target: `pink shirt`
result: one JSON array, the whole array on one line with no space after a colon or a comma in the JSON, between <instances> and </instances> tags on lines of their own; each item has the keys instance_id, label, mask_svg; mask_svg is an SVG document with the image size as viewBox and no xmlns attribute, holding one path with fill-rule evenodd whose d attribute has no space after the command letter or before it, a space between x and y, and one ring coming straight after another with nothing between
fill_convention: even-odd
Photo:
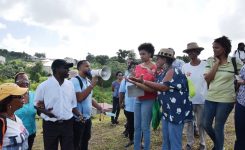
<instances>
[{"instance_id":1,"label":"pink shirt","mask_svg":"<svg viewBox=\"0 0 245 150\"><path fill-rule=\"evenodd\" d=\"M143 78L143 79L149 81L153 81L154 83L155 79L155 74L157 67L158 66L154 65L150 68L145 67L141 64L140 64L136 66L135 69L135 77L138 78L142 75L144 75ZM144 96L139 97L138 96L139 100L145 100L143 99L147 100L152 99L153 101L156 97L156 92L150 92L144 91Z\"/></svg>"}]
</instances>

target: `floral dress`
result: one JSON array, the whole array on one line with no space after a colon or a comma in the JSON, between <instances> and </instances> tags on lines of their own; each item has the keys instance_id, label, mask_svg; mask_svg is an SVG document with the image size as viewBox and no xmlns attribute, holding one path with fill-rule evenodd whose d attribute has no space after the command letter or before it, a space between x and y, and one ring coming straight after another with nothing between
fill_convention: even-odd
<instances>
[{"instance_id":1,"label":"floral dress","mask_svg":"<svg viewBox=\"0 0 245 150\"><path fill-rule=\"evenodd\" d=\"M157 73L156 79L157 77L157 83L160 83L165 85L171 88L167 91L163 92L158 91L158 95L157 97L160 102L162 106L163 114L163 119L164 119L172 123L179 124L184 123L184 121L191 120L193 116L192 111L192 104L189 100L188 85L187 80L185 76L179 69L173 67L174 71L174 72L172 80L170 81L163 82L163 80L165 76L167 71L165 73L164 71L158 74Z\"/></svg>"}]
</instances>

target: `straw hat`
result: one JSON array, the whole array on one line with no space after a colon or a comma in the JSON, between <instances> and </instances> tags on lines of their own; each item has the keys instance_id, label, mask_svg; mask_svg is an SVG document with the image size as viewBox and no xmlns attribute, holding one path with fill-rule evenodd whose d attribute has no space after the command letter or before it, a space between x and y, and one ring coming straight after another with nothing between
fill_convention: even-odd
<instances>
[{"instance_id":1,"label":"straw hat","mask_svg":"<svg viewBox=\"0 0 245 150\"><path fill-rule=\"evenodd\" d=\"M191 50L195 50L200 52L205 49L203 47L199 47L197 43L196 42L192 42L187 44L187 49L183 50L184 53L186 53Z\"/></svg>"},{"instance_id":2,"label":"straw hat","mask_svg":"<svg viewBox=\"0 0 245 150\"><path fill-rule=\"evenodd\" d=\"M166 57L170 58L175 59L174 55L175 53L173 49L167 48L164 48L160 49L160 50L157 55L154 56L157 56Z\"/></svg>"},{"instance_id":3,"label":"straw hat","mask_svg":"<svg viewBox=\"0 0 245 150\"><path fill-rule=\"evenodd\" d=\"M5 83L1 85L0 86L0 102L4 99L8 97L8 96L15 95L22 95L26 93L28 89L29 88L22 88L17 85L18 84L10 83Z\"/></svg>"}]
</instances>

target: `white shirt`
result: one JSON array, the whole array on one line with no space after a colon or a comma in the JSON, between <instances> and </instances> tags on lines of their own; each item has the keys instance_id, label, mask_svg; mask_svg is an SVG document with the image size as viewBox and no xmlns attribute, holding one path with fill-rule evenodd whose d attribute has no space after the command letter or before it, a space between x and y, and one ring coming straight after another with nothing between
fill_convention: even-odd
<instances>
[{"instance_id":1,"label":"white shirt","mask_svg":"<svg viewBox=\"0 0 245 150\"><path fill-rule=\"evenodd\" d=\"M245 51L237 50L235 52L234 50L233 57L235 57L243 62L245 62Z\"/></svg>"},{"instance_id":2,"label":"white shirt","mask_svg":"<svg viewBox=\"0 0 245 150\"><path fill-rule=\"evenodd\" d=\"M74 88L72 82L66 79L64 81L62 85L59 85L59 83L56 79L56 78L52 76L45 81L40 84L37 88L34 102L36 106L38 101L44 101L45 106L45 110L46 109L54 108L51 112L58 118L51 118L43 114L41 114L41 116L44 120L48 121L67 120L73 117L72 109L76 107L77 106L77 102Z\"/></svg>"},{"instance_id":3,"label":"white shirt","mask_svg":"<svg viewBox=\"0 0 245 150\"><path fill-rule=\"evenodd\" d=\"M206 63L205 61L201 61L201 63L199 65L195 66L193 66L189 63L184 64L182 68L182 71L186 76L188 78L192 81L195 87L195 96L189 99L191 100L193 104L204 104L205 99L205 95L207 92L207 86L206 82L204 78L204 75Z\"/></svg>"},{"instance_id":4,"label":"white shirt","mask_svg":"<svg viewBox=\"0 0 245 150\"><path fill-rule=\"evenodd\" d=\"M16 141L18 145L16 148L19 150L26 149L28 148L28 135L29 135L27 130L24 126L20 118L18 118L15 114L16 121L14 121L8 118L6 118L7 124L7 129L5 134L3 138L3 145L3 149L5 149L4 147L14 145Z\"/></svg>"}]
</instances>

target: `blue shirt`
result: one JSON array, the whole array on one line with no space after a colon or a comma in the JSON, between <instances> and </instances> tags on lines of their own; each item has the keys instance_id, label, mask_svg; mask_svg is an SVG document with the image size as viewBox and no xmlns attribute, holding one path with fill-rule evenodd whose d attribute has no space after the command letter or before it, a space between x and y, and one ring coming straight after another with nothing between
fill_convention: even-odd
<instances>
[{"instance_id":1,"label":"blue shirt","mask_svg":"<svg viewBox=\"0 0 245 150\"><path fill-rule=\"evenodd\" d=\"M157 77L157 82L165 85L171 88L167 91L163 92L158 91L158 99L161 103L163 111L163 119L164 119L176 124L180 124L184 122L185 120L189 120L192 119L192 104L189 100L188 95L189 97L188 89L187 80L185 76L179 69L175 68L173 68L174 70L174 74L172 80L170 81L163 82L163 78L164 78L166 73L164 72L160 73Z\"/></svg>"},{"instance_id":2,"label":"blue shirt","mask_svg":"<svg viewBox=\"0 0 245 150\"><path fill-rule=\"evenodd\" d=\"M92 111L92 90L91 93L85 98L86 99L80 102L77 102L77 109L84 115L82 116L86 118L87 119L89 119L91 117ZM83 84L83 88L81 90L80 84L77 78L74 77L70 79L74 86L75 92L81 92L85 90L90 84L90 82L87 78L83 78L79 76L79 77L81 80Z\"/></svg>"},{"instance_id":3,"label":"blue shirt","mask_svg":"<svg viewBox=\"0 0 245 150\"><path fill-rule=\"evenodd\" d=\"M125 98L124 102L125 100L124 104L125 102L125 107L124 109L129 112L134 112L134 103L136 99L136 97L128 97L128 91L127 87L131 85L132 85L134 84L127 82L124 78L121 82L119 90L120 94L121 92L124 93L125 93Z\"/></svg>"},{"instance_id":4,"label":"blue shirt","mask_svg":"<svg viewBox=\"0 0 245 150\"><path fill-rule=\"evenodd\" d=\"M113 97L119 98L119 92L120 84L117 80L112 82L112 86L114 89L113 93Z\"/></svg>"},{"instance_id":5,"label":"blue shirt","mask_svg":"<svg viewBox=\"0 0 245 150\"><path fill-rule=\"evenodd\" d=\"M36 109L34 107L34 99L35 93L31 91L29 91L29 101L26 105L25 103L22 108L18 109L15 113L22 121L24 125L28 131L29 133L29 135L36 133L36 121L35 123Z\"/></svg>"}]
</instances>

